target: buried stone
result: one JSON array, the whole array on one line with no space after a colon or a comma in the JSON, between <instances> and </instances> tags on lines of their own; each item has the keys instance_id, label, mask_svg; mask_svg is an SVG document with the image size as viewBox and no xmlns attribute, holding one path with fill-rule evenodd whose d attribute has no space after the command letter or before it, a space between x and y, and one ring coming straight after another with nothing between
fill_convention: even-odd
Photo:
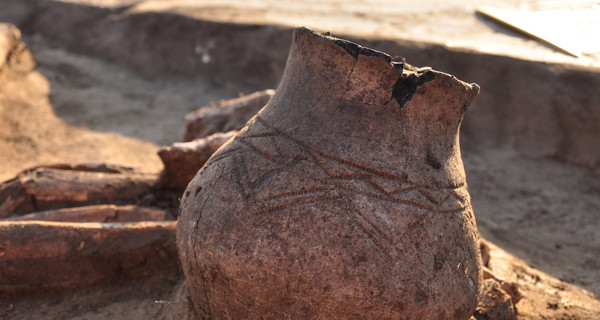
<instances>
[{"instance_id":1,"label":"buried stone","mask_svg":"<svg viewBox=\"0 0 600 320\"><path fill-rule=\"evenodd\" d=\"M283 78L273 98L238 134L215 153L190 183L183 197L177 231L178 250L194 312L201 319L248 319L271 318L320 319L469 319L476 309L482 284L481 261L476 228L458 143L458 131L465 108L479 92L478 85L465 83L448 74L432 70L401 68L388 55L300 27L295 33Z\"/></svg>"}]
</instances>

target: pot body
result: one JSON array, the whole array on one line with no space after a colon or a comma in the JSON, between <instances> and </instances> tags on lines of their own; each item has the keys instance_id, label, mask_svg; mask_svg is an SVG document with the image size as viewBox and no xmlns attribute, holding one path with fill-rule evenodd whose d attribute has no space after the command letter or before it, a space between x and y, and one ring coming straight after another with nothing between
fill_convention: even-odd
<instances>
[{"instance_id":1,"label":"pot body","mask_svg":"<svg viewBox=\"0 0 600 320\"><path fill-rule=\"evenodd\" d=\"M481 277L480 257L477 245L478 235L467 189L458 140L459 127L464 111L480 88L438 71L410 68L382 53L301 28L296 32L283 79L272 101L252 119L240 134L217 151L189 185L182 200L177 236L180 259L196 314L206 319L469 319L477 306Z\"/></svg>"}]
</instances>

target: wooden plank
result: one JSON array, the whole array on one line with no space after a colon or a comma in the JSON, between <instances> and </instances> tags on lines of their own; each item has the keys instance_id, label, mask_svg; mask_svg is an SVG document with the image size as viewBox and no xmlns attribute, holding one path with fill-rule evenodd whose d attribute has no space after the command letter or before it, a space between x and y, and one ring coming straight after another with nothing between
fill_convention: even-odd
<instances>
[{"instance_id":1,"label":"wooden plank","mask_svg":"<svg viewBox=\"0 0 600 320\"><path fill-rule=\"evenodd\" d=\"M582 48L586 46L588 42L597 42L597 39L589 38L590 34L587 30L590 26L596 29L596 37L600 36L600 25L596 18L600 12L599 8L560 9L537 11L529 11L482 6L477 8L476 12L486 17L509 27L528 36L546 43L555 48L567 54L577 57L582 56ZM590 21L584 21L586 16L591 15L595 14L596 20L595 24L590 25Z\"/></svg>"}]
</instances>

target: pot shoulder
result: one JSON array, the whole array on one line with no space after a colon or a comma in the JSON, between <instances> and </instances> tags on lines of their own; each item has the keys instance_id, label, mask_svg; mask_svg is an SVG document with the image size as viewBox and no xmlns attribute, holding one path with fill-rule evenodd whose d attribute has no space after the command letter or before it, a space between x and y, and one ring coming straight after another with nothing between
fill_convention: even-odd
<instances>
[{"instance_id":1,"label":"pot shoulder","mask_svg":"<svg viewBox=\"0 0 600 320\"><path fill-rule=\"evenodd\" d=\"M293 291L302 292L315 308L293 307L303 317L311 317L300 310L311 310L321 315L328 310L361 310L350 306L364 304L366 298L380 305L377 317L405 314L400 309L408 309L415 319L455 319L451 313L471 312L479 290L479 256L477 248L477 234L466 185L427 185L412 183L407 175L388 171L320 150L311 143L280 130L254 124L215 154L190 185L182 202L181 235L184 255L195 255L191 267L183 266L187 273L218 269L225 281L207 281L204 285L216 295L223 296L237 292L252 292L247 305L272 306L299 302L291 296ZM214 308L225 308L226 300L215 299L207 303L224 304ZM270 288L269 298L261 293L264 288ZM284 300L271 301L273 294ZM262 286L247 286L258 281ZM261 309L255 312L265 313L270 311ZM398 301L403 301L399 310Z\"/></svg>"}]
</instances>

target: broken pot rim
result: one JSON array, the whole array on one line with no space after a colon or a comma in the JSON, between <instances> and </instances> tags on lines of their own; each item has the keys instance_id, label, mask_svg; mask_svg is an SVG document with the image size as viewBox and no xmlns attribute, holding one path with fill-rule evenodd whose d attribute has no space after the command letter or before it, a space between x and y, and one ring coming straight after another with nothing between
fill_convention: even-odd
<instances>
[{"instance_id":1,"label":"broken pot rim","mask_svg":"<svg viewBox=\"0 0 600 320\"><path fill-rule=\"evenodd\" d=\"M349 40L339 38L332 36L330 32L319 32L307 27L302 26L295 28L293 39L295 42L299 35L309 36L315 39L319 39L324 40L343 49L348 54L356 60L361 56L378 58L383 60L388 67L397 75L398 82L408 78L415 82L419 82L418 86L424 85L432 80L443 81L452 83L461 88L465 94L465 105L463 112L466 110L467 106L471 104L474 99L480 92L480 88L478 84L464 81L451 74L436 70L429 66L421 67L414 66L406 62L405 58L397 59L384 52L374 49L362 46ZM398 104L402 106L402 102L398 100Z\"/></svg>"}]
</instances>

